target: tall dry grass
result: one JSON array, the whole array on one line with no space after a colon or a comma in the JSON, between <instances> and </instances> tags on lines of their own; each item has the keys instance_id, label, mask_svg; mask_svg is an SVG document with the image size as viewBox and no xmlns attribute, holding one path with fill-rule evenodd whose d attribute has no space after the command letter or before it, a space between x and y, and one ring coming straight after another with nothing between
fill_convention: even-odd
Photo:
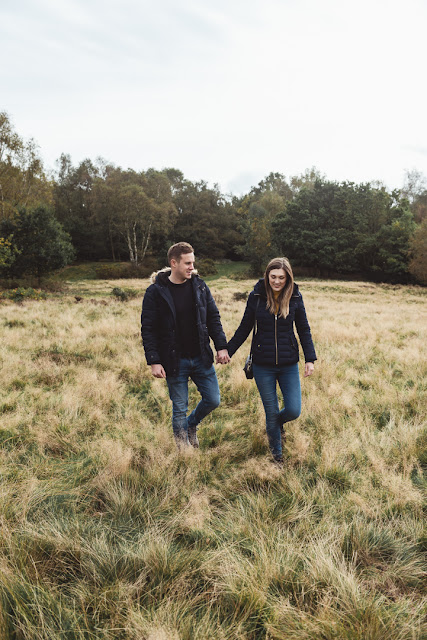
<instances>
[{"instance_id":1,"label":"tall dry grass","mask_svg":"<svg viewBox=\"0 0 427 640\"><path fill-rule=\"evenodd\" d=\"M242 367L250 342L233 357L231 365L217 368L223 403L200 427L200 451L176 452L171 431L171 409L165 382L153 379L145 363L139 336L140 303L146 283L125 281L142 295L126 304L111 299L110 290L121 283L76 282L65 296L21 305L5 302L0 307L0 475L0 640L84 639L193 640L221 639L318 640L411 640L425 638L426 536L425 532L426 398L426 300L424 288L306 280L301 285L319 357L314 377L303 380L303 414L288 429L286 470L277 470L269 460L262 406L254 384L245 379ZM234 294L252 289L249 280L237 283L223 278L211 282L227 335L232 336L245 306ZM190 403L197 403L197 391L191 386ZM76 304L75 293L84 297Z\"/></svg>"}]
</instances>

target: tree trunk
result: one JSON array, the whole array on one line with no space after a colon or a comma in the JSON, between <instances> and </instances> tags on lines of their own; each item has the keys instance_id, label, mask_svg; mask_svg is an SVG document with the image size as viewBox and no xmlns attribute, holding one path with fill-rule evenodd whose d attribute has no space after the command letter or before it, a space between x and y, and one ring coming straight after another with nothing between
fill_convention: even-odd
<instances>
[{"instance_id":1,"label":"tree trunk","mask_svg":"<svg viewBox=\"0 0 427 640\"><path fill-rule=\"evenodd\" d=\"M145 241L143 239L142 248L142 260L144 260L147 250L150 238L152 223L152 221L151 221L148 228Z\"/></svg>"},{"instance_id":2,"label":"tree trunk","mask_svg":"<svg viewBox=\"0 0 427 640\"><path fill-rule=\"evenodd\" d=\"M135 266L139 265L138 264L138 250L136 234L136 222L134 222L133 227L133 242L134 250L135 262Z\"/></svg>"},{"instance_id":3,"label":"tree trunk","mask_svg":"<svg viewBox=\"0 0 427 640\"><path fill-rule=\"evenodd\" d=\"M129 253L129 257L131 262L134 263L135 261L133 249L131 240L130 231L128 227L126 227L126 233L125 237L127 242Z\"/></svg>"}]
</instances>

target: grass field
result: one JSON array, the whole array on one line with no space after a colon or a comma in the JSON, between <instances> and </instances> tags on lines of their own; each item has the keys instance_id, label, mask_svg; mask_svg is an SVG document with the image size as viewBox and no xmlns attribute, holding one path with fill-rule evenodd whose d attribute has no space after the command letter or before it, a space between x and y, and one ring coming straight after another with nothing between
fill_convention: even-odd
<instances>
[{"instance_id":1,"label":"grass field","mask_svg":"<svg viewBox=\"0 0 427 640\"><path fill-rule=\"evenodd\" d=\"M319 358L314 376L303 380L303 413L288 429L286 469L280 470L271 464L266 443L264 416L254 382L245 380L242 368L250 343L239 350L229 366L217 367L223 404L205 420L199 432L201 450L177 453L171 433L171 409L164 381L152 378L146 365L139 336L140 306L146 281L74 281L66 292L19 305L7 300L0 304L0 640L118 639L131 640L420 640L427 635L425 496L427 376L427 290L417 287L385 286L366 283L307 280L300 282ZM245 305L234 294L252 290L253 281L210 280L229 338L237 326ZM133 287L141 294L127 303L116 301L110 294L114 286ZM191 386L191 407L197 402L197 391Z\"/></svg>"}]
</instances>

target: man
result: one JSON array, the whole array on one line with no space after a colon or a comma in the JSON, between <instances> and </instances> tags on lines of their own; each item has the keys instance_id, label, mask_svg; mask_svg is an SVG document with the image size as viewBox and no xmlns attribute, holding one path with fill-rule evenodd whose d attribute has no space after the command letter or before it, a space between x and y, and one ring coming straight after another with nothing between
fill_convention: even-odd
<instances>
[{"instance_id":1,"label":"man","mask_svg":"<svg viewBox=\"0 0 427 640\"><path fill-rule=\"evenodd\" d=\"M144 296L141 318L141 333L147 362L151 367L152 374L157 378L166 378L173 407L172 428L178 448L192 446L198 449L197 427L203 418L220 404L220 395L217 377L213 364L213 355L209 342L209 336L213 339L217 353L217 363L226 364L230 360L226 346L227 342L221 323L219 312L208 287L194 270L194 251L191 245L185 242L180 242L171 246L168 252L168 261L170 266L152 275L152 282ZM203 398L187 418L188 400L188 378L193 380Z\"/></svg>"}]
</instances>

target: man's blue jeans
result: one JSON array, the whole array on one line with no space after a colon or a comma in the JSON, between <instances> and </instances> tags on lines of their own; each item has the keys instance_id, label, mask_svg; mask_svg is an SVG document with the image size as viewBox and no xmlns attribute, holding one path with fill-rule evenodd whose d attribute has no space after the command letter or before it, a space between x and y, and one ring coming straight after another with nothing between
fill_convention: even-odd
<instances>
[{"instance_id":1,"label":"man's blue jeans","mask_svg":"<svg viewBox=\"0 0 427 640\"><path fill-rule=\"evenodd\" d=\"M177 376L167 378L169 393L173 406L173 412L172 423L174 435L180 438L186 438L188 431L188 427L194 427L198 425L204 417L217 407L220 403L220 394L218 382L214 366L212 365L208 368L204 366L201 356L188 359L186 358L180 358L179 372ZM200 401L196 407L187 418L188 400L188 378L192 379L202 397Z\"/></svg>"},{"instance_id":2,"label":"man's blue jeans","mask_svg":"<svg viewBox=\"0 0 427 640\"><path fill-rule=\"evenodd\" d=\"M301 390L298 364L279 366L272 366L258 365L254 363L253 367L254 377L263 403L266 416L266 428L270 449L274 456L282 455L281 434L281 426L285 423L295 419L301 414ZM277 391L277 381L283 396L284 408L279 410Z\"/></svg>"}]
</instances>

